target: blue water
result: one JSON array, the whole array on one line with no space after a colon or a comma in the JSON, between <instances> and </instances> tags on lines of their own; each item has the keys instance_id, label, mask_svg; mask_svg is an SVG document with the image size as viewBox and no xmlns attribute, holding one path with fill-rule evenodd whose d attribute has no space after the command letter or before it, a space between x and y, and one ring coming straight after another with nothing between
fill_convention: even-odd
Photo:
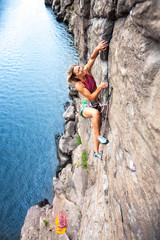
<instances>
[{"instance_id":1,"label":"blue water","mask_svg":"<svg viewBox=\"0 0 160 240\"><path fill-rule=\"evenodd\" d=\"M46 8L44 4L44 0L0 0L0 240L16 240L20 238L20 231L24 221L25 216L29 207L46 198L51 202L53 193L52 184L52 179L55 174L55 170L58 163L54 136L58 133L62 133L64 124L62 116L64 109L63 105L68 99L68 85L66 81L66 72L69 65L77 62L78 57L73 45L73 40L72 36L68 34L66 25L57 22L53 13L50 8Z\"/></svg>"}]
</instances>

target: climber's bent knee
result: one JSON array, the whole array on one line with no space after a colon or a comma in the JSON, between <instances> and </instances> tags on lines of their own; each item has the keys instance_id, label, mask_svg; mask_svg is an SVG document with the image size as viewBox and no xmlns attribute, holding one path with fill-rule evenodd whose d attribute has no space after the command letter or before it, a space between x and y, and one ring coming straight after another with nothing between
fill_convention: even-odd
<instances>
[{"instance_id":1,"label":"climber's bent knee","mask_svg":"<svg viewBox=\"0 0 160 240\"><path fill-rule=\"evenodd\" d=\"M91 107L85 107L82 112L83 113L81 113L83 117L88 118L99 117L100 115L100 114L98 110Z\"/></svg>"},{"instance_id":2,"label":"climber's bent knee","mask_svg":"<svg viewBox=\"0 0 160 240\"><path fill-rule=\"evenodd\" d=\"M93 118L100 118L100 112L96 109L94 109L93 114Z\"/></svg>"}]
</instances>

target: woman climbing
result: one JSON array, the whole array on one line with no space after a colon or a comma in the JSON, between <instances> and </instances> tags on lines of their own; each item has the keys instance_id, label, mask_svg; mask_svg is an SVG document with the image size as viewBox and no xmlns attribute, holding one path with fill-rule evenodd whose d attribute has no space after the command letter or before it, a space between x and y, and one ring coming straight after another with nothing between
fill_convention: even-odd
<instances>
[{"instance_id":1,"label":"woman climbing","mask_svg":"<svg viewBox=\"0 0 160 240\"><path fill-rule=\"evenodd\" d=\"M105 82L101 83L97 88L96 83L91 73L91 69L99 53L99 51L104 51L107 49L108 43L109 42L103 41L98 44L98 45L95 49L90 58L87 64L83 68L77 65L73 65L69 67L67 74L67 79L69 83L70 83L74 82L76 90L83 95L84 98L82 102L80 115L84 117L85 118L91 118L94 132L94 157L99 157L97 158L101 159L101 155L99 152L99 143L105 144L109 143L107 139L100 135L101 120L100 109L98 102L97 104L98 96L103 88L107 88L109 83Z\"/></svg>"}]
</instances>

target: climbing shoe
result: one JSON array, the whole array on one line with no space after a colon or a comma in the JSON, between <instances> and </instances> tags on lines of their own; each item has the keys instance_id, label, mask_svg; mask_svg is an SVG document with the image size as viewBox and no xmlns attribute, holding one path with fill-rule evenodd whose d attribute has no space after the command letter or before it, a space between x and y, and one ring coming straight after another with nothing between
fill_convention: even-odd
<instances>
[{"instance_id":1,"label":"climbing shoe","mask_svg":"<svg viewBox=\"0 0 160 240\"><path fill-rule=\"evenodd\" d=\"M96 153L94 152L93 156L99 158L101 161L102 159L102 158L100 153Z\"/></svg>"},{"instance_id":2,"label":"climbing shoe","mask_svg":"<svg viewBox=\"0 0 160 240\"><path fill-rule=\"evenodd\" d=\"M102 136L100 136L97 138L100 143L103 144L108 144L109 142L107 139Z\"/></svg>"}]
</instances>

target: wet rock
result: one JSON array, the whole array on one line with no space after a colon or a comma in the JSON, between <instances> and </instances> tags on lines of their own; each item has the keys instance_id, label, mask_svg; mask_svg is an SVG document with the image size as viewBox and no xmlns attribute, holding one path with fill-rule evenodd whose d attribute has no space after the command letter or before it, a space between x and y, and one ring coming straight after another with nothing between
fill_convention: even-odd
<instances>
[{"instance_id":1,"label":"wet rock","mask_svg":"<svg viewBox=\"0 0 160 240\"><path fill-rule=\"evenodd\" d=\"M53 0L45 0L45 5L50 6L52 6Z\"/></svg>"},{"instance_id":2,"label":"wet rock","mask_svg":"<svg viewBox=\"0 0 160 240\"><path fill-rule=\"evenodd\" d=\"M58 12L56 16L57 21L62 22L63 22L64 17L64 13L60 12Z\"/></svg>"},{"instance_id":3,"label":"wet rock","mask_svg":"<svg viewBox=\"0 0 160 240\"><path fill-rule=\"evenodd\" d=\"M37 205L40 207L44 207L44 206L49 204L50 205L49 201L46 199L44 199L44 200L36 204Z\"/></svg>"}]
</instances>

